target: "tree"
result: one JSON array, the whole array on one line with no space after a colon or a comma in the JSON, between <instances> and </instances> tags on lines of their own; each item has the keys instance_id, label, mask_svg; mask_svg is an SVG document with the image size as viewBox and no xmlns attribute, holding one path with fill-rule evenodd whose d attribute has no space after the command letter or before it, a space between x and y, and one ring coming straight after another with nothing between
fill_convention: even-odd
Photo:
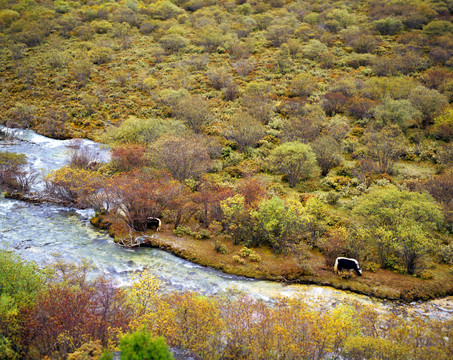
<instances>
[{"instance_id":1,"label":"tree","mask_svg":"<svg viewBox=\"0 0 453 360\"><path fill-rule=\"evenodd\" d=\"M307 219L301 212L302 206L300 205L296 208L287 206L281 198L275 196L270 199L263 199L259 204L257 210L252 211L251 215L255 223L256 235L256 241L254 245L266 244L271 246L275 253L282 253L286 251L291 243L295 243L299 238Z\"/></svg>"},{"instance_id":2,"label":"tree","mask_svg":"<svg viewBox=\"0 0 453 360\"><path fill-rule=\"evenodd\" d=\"M443 221L443 216L439 206L429 195L401 190L394 186L372 188L369 193L359 198L353 210L353 214L359 216L362 224L369 232L367 236L368 242L374 249L379 258L382 268L388 267L391 254L397 257L410 275L416 271L418 265L417 261L425 254L436 247L436 241L430 233L439 229Z\"/></svg>"},{"instance_id":3,"label":"tree","mask_svg":"<svg viewBox=\"0 0 453 360\"><path fill-rule=\"evenodd\" d=\"M111 341L115 341L118 333L127 331L132 309L126 303L125 293L110 280L100 277L93 280L88 280L83 265L63 264L57 262L56 275L47 285L45 291L41 292L29 314L26 323L26 334L25 339L41 357L56 357L65 358L67 354L73 352L91 339L100 341L104 348ZM58 265L62 265L59 270Z\"/></svg>"},{"instance_id":4,"label":"tree","mask_svg":"<svg viewBox=\"0 0 453 360\"><path fill-rule=\"evenodd\" d=\"M208 102L201 97L197 96L188 95L179 100L173 111L174 115L184 121L188 127L192 129L197 134L202 132L204 126L208 125L212 118L212 115L209 109Z\"/></svg>"},{"instance_id":5,"label":"tree","mask_svg":"<svg viewBox=\"0 0 453 360\"><path fill-rule=\"evenodd\" d=\"M0 352L0 358L9 359L20 359L21 347L21 340L24 329L24 320L28 311L32 308L38 295L45 287L43 274L36 264L24 261L18 256L13 253L6 250L0 250Z\"/></svg>"},{"instance_id":6,"label":"tree","mask_svg":"<svg viewBox=\"0 0 453 360\"><path fill-rule=\"evenodd\" d=\"M317 138L312 144L312 148L316 156L316 160L321 170L321 176L326 176L331 169L340 164L342 160L341 151L341 146L333 137L326 135Z\"/></svg>"},{"instance_id":7,"label":"tree","mask_svg":"<svg viewBox=\"0 0 453 360\"><path fill-rule=\"evenodd\" d=\"M37 175L32 169L26 170L27 160L25 154L18 154L10 152L0 152L0 187L9 191L16 190L25 191L29 191L36 179Z\"/></svg>"},{"instance_id":8,"label":"tree","mask_svg":"<svg viewBox=\"0 0 453 360\"><path fill-rule=\"evenodd\" d=\"M448 103L447 98L434 89L428 89L423 86L418 86L412 90L409 96L409 100L414 106L417 109L421 112L422 116L419 125L422 128L424 128L431 123L434 118L441 113L444 108Z\"/></svg>"},{"instance_id":9,"label":"tree","mask_svg":"<svg viewBox=\"0 0 453 360\"><path fill-rule=\"evenodd\" d=\"M169 135L163 136L153 144L150 155L150 160L157 168L167 170L173 177L173 178L182 182L187 179L197 179L207 171L210 161L208 150L202 143L201 138L178 137Z\"/></svg>"},{"instance_id":10,"label":"tree","mask_svg":"<svg viewBox=\"0 0 453 360\"><path fill-rule=\"evenodd\" d=\"M236 141L238 145L240 151L244 152L247 147L254 147L259 140L264 136L265 132L265 128L260 121L250 115L246 113L241 113L234 116L231 120L226 135L227 139L230 139Z\"/></svg>"},{"instance_id":11,"label":"tree","mask_svg":"<svg viewBox=\"0 0 453 360\"><path fill-rule=\"evenodd\" d=\"M198 215L203 225L207 228L211 222L216 221L222 222L223 218L223 212L221 206L221 201L226 199L234 195L233 189L221 186L212 181L206 179L202 179L192 200L197 204L199 204L201 208Z\"/></svg>"},{"instance_id":12,"label":"tree","mask_svg":"<svg viewBox=\"0 0 453 360\"><path fill-rule=\"evenodd\" d=\"M283 125L283 130L282 137L287 141L297 141L306 142L313 141L320 133L326 117L324 112L319 106L309 106L303 107L299 105L295 110L299 113L298 115L289 117Z\"/></svg>"},{"instance_id":13,"label":"tree","mask_svg":"<svg viewBox=\"0 0 453 360\"><path fill-rule=\"evenodd\" d=\"M315 77L308 73L303 73L295 76L290 83L289 88L289 92L291 96L297 96L301 97L306 96L310 96L313 92L317 90L318 86Z\"/></svg>"},{"instance_id":14,"label":"tree","mask_svg":"<svg viewBox=\"0 0 453 360\"><path fill-rule=\"evenodd\" d=\"M289 183L290 187L294 187L299 182L312 176L317 170L316 157L312 149L309 145L298 142L289 142L278 146L272 150L268 160L269 162L270 169L281 174L285 175Z\"/></svg>"},{"instance_id":15,"label":"tree","mask_svg":"<svg viewBox=\"0 0 453 360\"><path fill-rule=\"evenodd\" d=\"M439 139L443 140L447 142L451 141L453 138L453 109L449 109L434 119L434 123L432 132L435 137Z\"/></svg>"},{"instance_id":16,"label":"tree","mask_svg":"<svg viewBox=\"0 0 453 360\"><path fill-rule=\"evenodd\" d=\"M237 245L243 242L248 241L252 238L253 228L251 221L249 210L245 207L245 198L241 195L237 194L220 202L220 205L224 215L223 223L225 228L232 239L233 245Z\"/></svg>"},{"instance_id":17,"label":"tree","mask_svg":"<svg viewBox=\"0 0 453 360\"><path fill-rule=\"evenodd\" d=\"M46 192L52 197L62 201L72 203L83 208L90 205L95 206L96 210L101 210L97 207L102 205L96 202L98 191L105 186L103 177L99 173L79 168L73 168L66 166L48 174L45 179L46 183Z\"/></svg>"},{"instance_id":18,"label":"tree","mask_svg":"<svg viewBox=\"0 0 453 360\"><path fill-rule=\"evenodd\" d=\"M415 123L416 125L422 118L422 113L409 101L405 99L399 100L394 100L388 97L386 97L380 105L376 106L375 110L375 118L377 123L381 126L392 124L396 124L404 130Z\"/></svg>"},{"instance_id":19,"label":"tree","mask_svg":"<svg viewBox=\"0 0 453 360\"><path fill-rule=\"evenodd\" d=\"M127 225L132 229L139 231L145 231L147 227L147 219L150 217L161 217L163 211L167 209L173 199L180 193L182 186L179 182L171 178L168 173L162 171L148 172L143 171L121 175L114 178L109 186L109 191L111 191L116 199L117 210L122 216Z\"/></svg>"},{"instance_id":20,"label":"tree","mask_svg":"<svg viewBox=\"0 0 453 360\"><path fill-rule=\"evenodd\" d=\"M246 206L254 208L266 195L264 184L257 179L253 178L254 179L247 179L239 183L237 189L238 193L244 196Z\"/></svg>"},{"instance_id":21,"label":"tree","mask_svg":"<svg viewBox=\"0 0 453 360\"><path fill-rule=\"evenodd\" d=\"M403 152L406 142L406 141L400 129L397 125L390 125L381 130L374 128L371 129L365 134L364 139L366 146L365 152L368 159L373 160L376 164L378 173L383 173L392 174L395 161L396 161Z\"/></svg>"},{"instance_id":22,"label":"tree","mask_svg":"<svg viewBox=\"0 0 453 360\"><path fill-rule=\"evenodd\" d=\"M121 352L121 360L140 360L144 359L149 360L173 360L173 357L163 337L154 338L144 329L142 330L127 334L121 338L119 347Z\"/></svg>"},{"instance_id":23,"label":"tree","mask_svg":"<svg viewBox=\"0 0 453 360\"><path fill-rule=\"evenodd\" d=\"M149 165L149 160L145 158L147 147L143 144L119 144L113 147L111 155L112 158L111 163L117 172L127 172L131 171L136 170L141 167Z\"/></svg>"}]
</instances>

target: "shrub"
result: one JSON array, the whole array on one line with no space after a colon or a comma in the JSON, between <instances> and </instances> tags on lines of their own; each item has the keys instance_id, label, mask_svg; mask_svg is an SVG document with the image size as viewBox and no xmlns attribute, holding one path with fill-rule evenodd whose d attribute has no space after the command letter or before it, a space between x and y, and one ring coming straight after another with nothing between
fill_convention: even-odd
<instances>
[{"instance_id":1,"label":"shrub","mask_svg":"<svg viewBox=\"0 0 453 360\"><path fill-rule=\"evenodd\" d=\"M186 129L182 121L176 120L169 120L165 121L161 119L154 118L146 119L141 119L131 116L122 122L119 127L111 127L106 133L103 138L104 141L110 144L131 144L138 143L150 145L158 139L161 135L166 134L177 135L186 133Z\"/></svg>"},{"instance_id":2,"label":"shrub","mask_svg":"<svg viewBox=\"0 0 453 360\"><path fill-rule=\"evenodd\" d=\"M190 41L186 38L181 35L177 34L169 34L164 36L159 39L159 41L160 45L168 52L176 52L181 50L186 47L189 43Z\"/></svg>"},{"instance_id":3,"label":"shrub","mask_svg":"<svg viewBox=\"0 0 453 360\"><path fill-rule=\"evenodd\" d=\"M424 33L429 36L440 36L453 33L453 25L450 21L440 20L434 20L436 21L432 21L428 24L423 27L423 33Z\"/></svg>"},{"instance_id":4,"label":"shrub","mask_svg":"<svg viewBox=\"0 0 453 360\"><path fill-rule=\"evenodd\" d=\"M249 255L249 260L252 262L261 262L261 260L262 260L260 255L254 252L251 252Z\"/></svg>"},{"instance_id":5,"label":"shrub","mask_svg":"<svg viewBox=\"0 0 453 360\"><path fill-rule=\"evenodd\" d=\"M287 177L290 187L294 187L301 181L309 178L318 170L316 162L316 156L312 149L309 145L298 142L289 142L278 146L273 149L269 157L269 165L271 169Z\"/></svg>"},{"instance_id":6,"label":"shrub","mask_svg":"<svg viewBox=\"0 0 453 360\"><path fill-rule=\"evenodd\" d=\"M233 261L236 263L241 264L245 264L245 259L244 259L241 257L237 255L234 255L233 257Z\"/></svg>"},{"instance_id":7,"label":"shrub","mask_svg":"<svg viewBox=\"0 0 453 360\"><path fill-rule=\"evenodd\" d=\"M367 98L362 97L358 96L354 96L349 98L345 106L346 112L357 119L369 119L373 117L373 113L376 105L376 102Z\"/></svg>"},{"instance_id":8,"label":"shrub","mask_svg":"<svg viewBox=\"0 0 453 360\"><path fill-rule=\"evenodd\" d=\"M253 117L246 113L239 113L234 116L230 121L229 126L225 135L230 140L234 140L238 145L239 150L243 152L245 151L247 147L254 147L258 142L265 134L265 128L263 124L259 121Z\"/></svg>"},{"instance_id":9,"label":"shrub","mask_svg":"<svg viewBox=\"0 0 453 360\"><path fill-rule=\"evenodd\" d=\"M342 113L345 108L346 104L348 100L346 96L339 92L328 92L323 96L322 107L325 111L327 115L331 116L337 113Z\"/></svg>"},{"instance_id":10,"label":"shrub","mask_svg":"<svg viewBox=\"0 0 453 360\"><path fill-rule=\"evenodd\" d=\"M342 151L341 146L333 137L329 136L319 136L312 144L312 148L316 156L316 160L321 170L321 176L326 176L332 168L338 165L342 162L342 158L341 153Z\"/></svg>"},{"instance_id":11,"label":"shrub","mask_svg":"<svg viewBox=\"0 0 453 360\"><path fill-rule=\"evenodd\" d=\"M431 196L399 189L394 186L381 187L376 187L367 194L360 197L354 208L353 213L360 216L369 231L364 237L364 244L373 246L373 250L380 260L381 267L399 268L403 265L408 274L414 274L419 266L419 261L429 250L438 248L438 242L429 232L439 230L444 219L439 206Z\"/></svg>"},{"instance_id":12,"label":"shrub","mask_svg":"<svg viewBox=\"0 0 453 360\"><path fill-rule=\"evenodd\" d=\"M150 333L149 333L143 329L142 330L132 333L124 335L120 341L119 348L121 352L121 360L136 360L140 359L155 360L173 360L173 357L163 337L153 338Z\"/></svg>"},{"instance_id":13,"label":"shrub","mask_svg":"<svg viewBox=\"0 0 453 360\"><path fill-rule=\"evenodd\" d=\"M385 56L379 56L374 59L372 65L372 69L374 73L378 76L393 76L397 74L398 70L398 63L396 59L394 58L389 57Z\"/></svg>"},{"instance_id":14,"label":"shrub","mask_svg":"<svg viewBox=\"0 0 453 360\"><path fill-rule=\"evenodd\" d=\"M109 21L105 20L96 20L91 23L91 25L92 27L95 32L100 34L104 34L112 30L113 28L113 26Z\"/></svg>"},{"instance_id":15,"label":"shrub","mask_svg":"<svg viewBox=\"0 0 453 360\"><path fill-rule=\"evenodd\" d=\"M453 109L449 109L443 114L439 116L434 119L434 124L432 128L432 132L434 136L438 139L448 142L453 140Z\"/></svg>"},{"instance_id":16,"label":"shrub","mask_svg":"<svg viewBox=\"0 0 453 360\"><path fill-rule=\"evenodd\" d=\"M240 249L239 254L242 258L245 258L249 256L252 252L252 250L246 247L244 247Z\"/></svg>"},{"instance_id":17,"label":"shrub","mask_svg":"<svg viewBox=\"0 0 453 360\"><path fill-rule=\"evenodd\" d=\"M313 92L317 90L318 86L316 80L313 76L308 73L303 73L295 76L291 81L289 87L289 94L292 96L300 96L298 97L310 96Z\"/></svg>"},{"instance_id":18,"label":"shrub","mask_svg":"<svg viewBox=\"0 0 453 360\"><path fill-rule=\"evenodd\" d=\"M319 60L320 56L328 51L328 47L327 46L316 39L310 39L307 44L302 47L302 48L303 55L312 60Z\"/></svg>"},{"instance_id":19,"label":"shrub","mask_svg":"<svg viewBox=\"0 0 453 360\"><path fill-rule=\"evenodd\" d=\"M446 264L452 265L453 263L453 242L448 245L445 245L440 248L440 256L442 261Z\"/></svg>"},{"instance_id":20,"label":"shrub","mask_svg":"<svg viewBox=\"0 0 453 360\"><path fill-rule=\"evenodd\" d=\"M402 30L404 26L402 22L398 19L393 17L389 17L382 19L374 21L373 20L372 26L382 35L394 35L398 33Z\"/></svg>"},{"instance_id":21,"label":"shrub","mask_svg":"<svg viewBox=\"0 0 453 360\"><path fill-rule=\"evenodd\" d=\"M198 44L205 48L206 52L213 53L220 45L221 47L224 43L224 39L221 32L216 28L214 27L209 27L202 30Z\"/></svg>"},{"instance_id":22,"label":"shrub","mask_svg":"<svg viewBox=\"0 0 453 360\"><path fill-rule=\"evenodd\" d=\"M113 57L113 53L114 54L112 49L108 47L96 47L98 48L93 48L89 53L89 58L90 56L92 62L99 65L107 63L111 61Z\"/></svg>"},{"instance_id":23,"label":"shrub","mask_svg":"<svg viewBox=\"0 0 453 360\"><path fill-rule=\"evenodd\" d=\"M188 227L182 226L181 225L174 229L173 233L179 237L182 237L186 235L192 236L193 234L192 230Z\"/></svg>"},{"instance_id":24,"label":"shrub","mask_svg":"<svg viewBox=\"0 0 453 360\"><path fill-rule=\"evenodd\" d=\"M213 117L208 105L208 102L199 96L194 96L190 95L186 96L179 100L173 110L173 114L177 117L185 122L189 128L190 128L196 133L200 133L205 126L207 126Z\"/></svg>"},{"instance_id":25,"label":"shrub","mask_svg":"<svg viewBox=\"0 0 453 360\"><path fill-rule=\"evenodd\" d=\"M394 100L390 98L385 98L381 104L377 106L374 110L375 114L375 118L378 124L382 126L388 125L393 123L399 125L402 129L406 129L410 126L419 122L423 114L409 101L404 99L402 100Z\"/></svg>"},{"instance_id":26,"label":"shrub","mask_svg":"<svg viewBox=\"0 0 453 360\"><path fill-rule=\"evenodd\" d=\"M12 23L20 18L20 14L16 11L9 9L4 9L0 10L0 29L4 29L9 27Z\"/></svg>"},{"instance_id":27,"label":"shrub","mask_svg":"<svg viewBox=\"0 0 453 360\"><path fill-rule=\"evenodd\" d=\"M423 86L418 86L412 90L409 96L409 100L413 105L416 108L421 112L422 116L422 120L419 125L423 128L430 124L433 119L442 112L442 111L448 103L446 97L434 89L428 89Z\"/></svg>"},{"instance_id":28,"label":"shrub","mask_svg":"<svg viewBox=\"0 0 453 360\"><path fill-rule=\"evenodd\" d=\"M216 243L214 248L217 253L222 254L227 254L228 252L228 251L227 247L223 244Z\"/></svg>"},{"instance_id":29,"label":"shrub","mask_svg":"<svg viewBox=\"0 0 453 360\"><path fill-rule=\"evenodd\" d=\"M228 71L226 68L210 68L207 73L207 76L212 85L216 90L220 90L225 87L229 84L233 82L233 77Z\"/></svg>"},{"instance_id":30,"label":"shrub","mask_svg":"<svg viewBox=\"0 0 453 360\"><path fill-rule=\"evenodd\" d=\"M76 58L73 61L71 65L71 69L74 74L75 78L81 83L84 84L89 78L93 70L93 64L90 58L81 55Z\"/></svg>"},{"instance_id":31,"label":"shrub","mask_svg":"<svg viewBox=\"0 0 453 360\"><path fill-rule=\"evenodd\" d=\"M79 348L77 350L70 354L68 354L67 360L98 360L99 358L102 354L102 345L100 341L91 341L89 342L84 344Z\"/></svg>"},{"instance_id":32,"label":"shrub","mask_svg":"<svg viewBox=\"0 0 453 360\"><path fill-rule=\"evenodd\" d=\"M255 68L255 61L252 59L240 59L232 63L233 70L234 68L238 74L242 76L246 76L253 72Z\"/></svg>"},{"instance_id":33,"label":"shrub","mask_svg":"<svg viewBox=\"0 0 453 360\"><path fill-rule=\"evenodd\" d=\"M285 43L293 32L293 31L289 26L285 25L271 25L268 29L267 34L267 38L273 46L278 47L282 44Z\"/></svg>"},{"instance_id":34,"label":"shrub","mask_svg":"<svg viewBox=\"0 0 453 360\"><path fill-rule=\"evenodd\" d=\"M347 359L361 359L365 358L368 359L379 358L384 359L403 360L409 358L409 348L406 346L390 339L380 338L368 336L352 336L347 339L341 354Z\"/></svg>"},{"instance_id":35,"label":"shrub","mask_svg":"<svg viewBox=\"0 0 453 360\"><path fill-rule=\"evenodd\" d=\"M200 138L187 138L168 135L164 135L155 142L152 147L152 154L151 161L156 168L164 169L170 173L174 179L181 181L192 178L196 180L209 169L210 158L207 147L203 143Z\"/></svg>"},{"instance_id":36,"label":"shrub","mask_svg":"<svg viewBox=\"0 0 453 360\"><path fill-rule=\"evenodd\" d=\"M352 47L356 53L362 54L366 53L370 53L374 51L377 47L378 45L378 41L375 36L367 34L357 34L347 41L348 45Z\"/></svg>"},{"instance_id":37,"label":"shrub","mask_svg":"<svg viewBox=\"0 0 453 360\"><path fill-rule=\"evenodd\" d=\"M6 151L7 152L0 152L0 187L7 190L15 190L20 189L20 185L19 178L25 175L24 167L27 163L27 157L23 154L17 154Z\"/></svg>"}]
</instances>

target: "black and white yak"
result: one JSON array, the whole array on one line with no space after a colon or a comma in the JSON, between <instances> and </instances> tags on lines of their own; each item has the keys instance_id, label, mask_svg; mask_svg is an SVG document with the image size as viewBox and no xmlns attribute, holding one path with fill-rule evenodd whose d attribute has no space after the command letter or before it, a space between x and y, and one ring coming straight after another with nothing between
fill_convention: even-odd
<instances>
[{"instance_id":1,"label":"black and white yak","mask_svg":"<svg viewBox=\"0 0 453 360\"><path fill-rule=\"evenodd\" d=\"M357 260L349 258L342 257L338 257L335 261L334 270L336 274L338 274L343 270L348 270L351 274L354 270L356 272L358 276L362 276L362 271L359 264Z\"/></svg>"},{"instance_id":2,"label":"black and white yak","mask_svg":"<svg viewBox=\"0 0 453 360\"><path fill-rule=\"evenodd\" d=\"M149 217L146 224L148 229L155 228L156 231L160 231L159 230L161 226L161 220L158 218L153 217Z\"/></svg>"}]
</instances>

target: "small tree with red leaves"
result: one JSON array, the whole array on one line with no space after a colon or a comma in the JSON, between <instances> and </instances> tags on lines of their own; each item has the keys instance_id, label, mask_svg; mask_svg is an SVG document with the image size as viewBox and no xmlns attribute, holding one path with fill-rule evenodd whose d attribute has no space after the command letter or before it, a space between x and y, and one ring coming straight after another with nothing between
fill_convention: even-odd
<instances>
[{"instance_id":1,"label":"small tree with red leaves","mask_svg":"<svg viewBox=\"0 0 453 360\"><path fill-rule=\"evenodd\" d=\"M150 217L161 217L163 211L167 209L172 200L180 193L182 184L175 180L167 173L162 171L148 172L142 171L118 176L113 179L111 185L111 191L114 193L117 200L117 210L122 216L129 227L138 231L145 231L147 227L147 219Z\"/></svg>"}]
</instances>

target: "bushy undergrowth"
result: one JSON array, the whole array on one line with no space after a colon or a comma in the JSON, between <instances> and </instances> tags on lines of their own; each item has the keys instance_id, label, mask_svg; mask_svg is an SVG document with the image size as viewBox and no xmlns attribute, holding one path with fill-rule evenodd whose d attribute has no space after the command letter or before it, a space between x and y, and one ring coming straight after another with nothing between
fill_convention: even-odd
<instances>
[{"instance_id":1,"label":"bushy undergrowth","mask_svg":"<svg viewBox=\"0 0 453 360\"><path fill-rule=\"evenodd\" d=\"M453 149L451 144L453 129L451 102L453 98L451 3L447 1L428 2L419 0L350 2L318 1L157 1L64 2L5 1L0 12L0 56L3 89L0 107L0 122L11 127L31 128L53 138L87 137L104 141L113 147L111 163L91 167L88 153L73 157L69 166L51 173L46 179L48 194L81 207L91 207L120 217L130 233L147 231L147 218L156 216L175 227L175 234L202 238L221 236L249 248L267 245L279 256L309 248L321 253L329 265L336 256L349 256L390 269L416 274L424 268L423 260L449 262L453 224L451 212ZM28 191L34 178L26 176L24 159L18 154L0 153L0 183L8 190ZM354 340L349 346L351 355L357 350ZM359 353L375 351L365 344Z\"/></svg>"},{"instance_id":2,"label":"bushy undergrowth","mask_svg":"<svg viewBox=\"0 0 453 360\"><path fill-rule=\"evenodd\" d=\"M453 320L437 320L407 313L402 316L392 312L384 312L369 305L362 305L355 303L338 305L334 308L308 302L297 296L273 299L272 305L251 298L246 295L233 292L213 297L191 292L164 292L161 283L146 271L137 274L131 286L120 288L103 278L86 279L87 266L58 262L46 270L38 270L9 253L2 251L0 257L1 267L21 272L21 277L11 277L11 270L0 277L3 291L0 297L1 355L8 358L35 359L45 357L52 359L86 359L99 357L103 350L102 359L111 358L108 353L118 345L122 353L121 358L172 358L167 346L190 350L202 359L304 358L315 354L320 360L340 356L346 359L369 358L430 358L434 353L437 359L450 359ZM26 293L23 286L28 286Z\"/></svg>"}]
</instances>

